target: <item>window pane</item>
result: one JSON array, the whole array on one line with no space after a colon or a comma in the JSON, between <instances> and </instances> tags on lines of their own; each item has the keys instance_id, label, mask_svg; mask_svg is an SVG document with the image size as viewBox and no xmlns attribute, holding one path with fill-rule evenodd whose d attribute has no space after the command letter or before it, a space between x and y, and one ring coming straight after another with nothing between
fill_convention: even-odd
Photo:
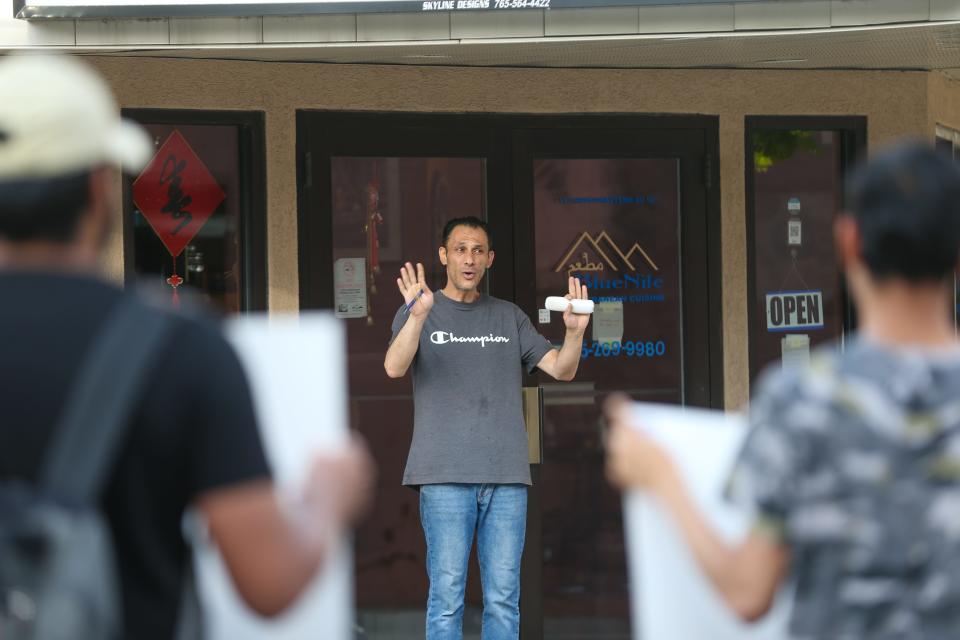
<instances>
[{"instance_id":1,"label":"window pane","mask_svg":"<svg viewBox=\"0 0 960 640\"><path fill-rule=\"evenodd\" d=\"M242 275L241 260L241 190L240 125L179 125L147 123L145 127L153 139L157 154L152 162L128 188L125 200L125 211L132 235L132 269L139 278L154 281L172 292L177 281L225 312L238 312L241 308L240 296Z\"/></svg>"},{"instance_id":2,"label":"window pane","mask_svg":"<svg viewBox=\"0 0 960 640\"><path fill-rule=\"evenodd\" d=\"M643 159L539 159L534 162L537 277L537 300L539 305L548 296L566 294L568 276L579 277L598 307L584 340L587 347L578 370L577 382L592 381L597 391L628 390L633 396L655 402L682 403L682 361L680 271L680 233L678 160L671 158ZM554 343L562 343L565 329L558 315L548 316L537 328ZM621 345L614 356L601 346L615 342Z\"/></svg>"},{"instance_id":3,"label":"window pane","mask_svg":"<svg viewBox=\"0 0 960 640\"><path fill-rule=\"evenodd\" d=\"M754 297L752 301L753 329L750 339L751 361L751 378L755 378L763 367L782 358L783 366L805 362L812 347L841 336L845 311L840 272L833 245L833 222L842 205L843 133L835 131L798 130L755 130L751 138L754 164L752 197L754 216L753 274Z\"/></svg>"}]
</instances>

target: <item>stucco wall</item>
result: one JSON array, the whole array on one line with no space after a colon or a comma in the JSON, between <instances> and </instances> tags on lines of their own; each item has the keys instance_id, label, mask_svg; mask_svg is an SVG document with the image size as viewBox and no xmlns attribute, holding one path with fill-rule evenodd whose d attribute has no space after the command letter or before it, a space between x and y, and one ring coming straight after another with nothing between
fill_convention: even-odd
<instances>
[{"instance_id":1,"label":"stucco wall","mask_svg":"<svg viewBox=\"0 0 960 640\"><path fill-rule=\"evenodd\" d=\"M520 69L392 67L133 58L93 58L93 62L113 84L123 107L263 110L266 114L269 293L271 311L298 309L296 204L295 109L545 113L610 112L709 114L720 116L720 160L722 217L725 402L731 408L742 405L748 397L747 316L743 121L745 115L867 115L870 147L907 135L930 136L932 116L928 111L928 95L945 96L954 107L960 103L960 90L949 81L942 82L920 72ZM119 273L122 254L118 236L110 268ZM960 126L955 108L943 123Z\"/></svg>"},{"instance_id":2,"label":"stucco wall","mask_svg":"<svg viewBox=\"0 0 960 640\"><path fill-rule=\"evenodd\" d=\"M954 80L939 72L929 73L928 84L928 95L929 113L928 134L932 136L936 125L942 125L955 130L960 130L960 80Z\"/></svg>"}]
</instances>

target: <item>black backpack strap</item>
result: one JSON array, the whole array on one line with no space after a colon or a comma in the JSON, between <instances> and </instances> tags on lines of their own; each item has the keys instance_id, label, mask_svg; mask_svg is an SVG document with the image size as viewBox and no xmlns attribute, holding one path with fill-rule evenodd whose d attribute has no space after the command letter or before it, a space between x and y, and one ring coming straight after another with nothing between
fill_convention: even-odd
<instances>
[{"instance_id":1,"label":"black backpack strap","mask_svg":"<svg viewBox=\"0 0 960 640\"><path fill-rule=\"evenodd\" d=\"M128 294L117 304L91 346L69 393L60 422L57 426L42 469L41 486L50 496L68 503L89 504L96 501L113 466L115 455L144 386L173 322L169 314L146 305L134 295Z\"/></svg>"}]
</instances>

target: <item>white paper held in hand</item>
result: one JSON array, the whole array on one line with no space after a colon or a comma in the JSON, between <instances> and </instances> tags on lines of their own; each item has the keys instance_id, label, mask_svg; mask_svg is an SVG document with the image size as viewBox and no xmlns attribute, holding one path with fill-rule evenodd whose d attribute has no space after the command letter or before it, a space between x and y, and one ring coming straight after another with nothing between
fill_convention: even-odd
<instances>
[{"instance_id":1,"label":"white paper held in hand","mask_svg":"<svg viewBox=\"0 0 960 640\"><path fill-rule=\"evenodd\" d=\"M714 640L786 640L791 597L789 588L781 590L771 612L756 624L743 623L727 608L695 561L674 521L658 502L638 491L624 497L624 521L631 589L633 637L639 640L709 639ZM729 543L744 539L752 522L752 516L723 498L723 489L746 434L746 422L742 416L720 412L635 402L632 411L632 422L660 444L671 456L694 502L714 529Z\"/></svg>"},{"instance_id":2,"label":"white paper held in hand","mask_svg":"<svg viewBox=\"0 0 960 640\"><path fill-rule=\"evenodd\" d=\"M568 305L572 306L573 313L578 314L592 314L594 310L594 301L586 299L573 299L571 300L561 296L548 296L545 301L545 308L557 312L563 312L567 309Z\"/></svg>"},{"instance_id":3,"label":"white paper held in hand","mask_svg":"<svg viewBox=\"0 0 960 640\"><path fill-rule=\"evenodd\" d=\"M315 452L340 448L348 444L348 433L345 331L342 323L328 313L314 313L295 316L251 315L229 321L226 334L235 348L249 381L264 448L278 488L295 504L301 493ZM353 639L353 603L352 550L346 541L341 549L334 549L323 570L294 604L278 618L263 620L248 609L234 589L218 552L211 545L197 552L198 593L202 601L206 638L213 640L299 640L303 638Z\"/></svg>"}]
</instances>

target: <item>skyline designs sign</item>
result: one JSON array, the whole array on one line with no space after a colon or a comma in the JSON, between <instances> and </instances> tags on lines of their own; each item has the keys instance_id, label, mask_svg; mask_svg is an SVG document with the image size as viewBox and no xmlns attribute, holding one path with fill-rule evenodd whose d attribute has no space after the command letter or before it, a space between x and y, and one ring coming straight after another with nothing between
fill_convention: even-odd
<instances>
[{"instance_id":1,"label":"skyline designs sign","mask_svg":"<svg viewBox=\"0 0 960 640\"><path fill-rule=\"evenodd\" d=\"M322 14L327 13L408 12L508 10L628 6L711 4L728 4L731 0L13 0L16 18L32 20L51 19L201 17L225 17ZM800 0L782 0L786 2L795 2ZM749 2L760 0L739 0Z\"/></svg>"}]
</instances>

